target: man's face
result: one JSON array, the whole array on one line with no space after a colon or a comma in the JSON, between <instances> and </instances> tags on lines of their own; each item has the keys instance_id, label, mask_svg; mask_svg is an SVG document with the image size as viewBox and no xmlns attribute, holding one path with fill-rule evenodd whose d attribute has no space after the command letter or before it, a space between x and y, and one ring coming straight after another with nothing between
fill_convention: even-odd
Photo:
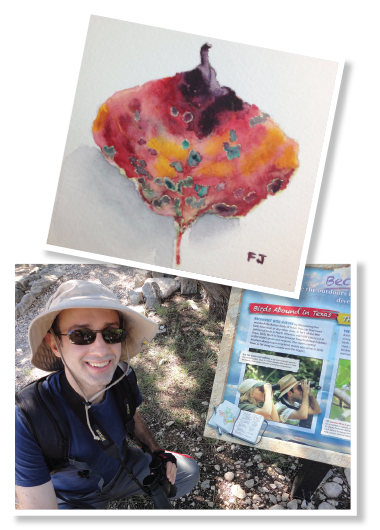
<instances>
[{"instance_id":1,"label":"man's face","mask_svg":"<svg viewBox=\"0 0 380 530\"><path fill-rule=\"evenodd\" d=\"M95 342L89 345L75 345L70 342L68 336L61 336L62 345L61 347L64 359L66 363L79 381L88 397L95 393L111 382L114 373L121 356L121 343L115 344L107 344L104 340L101 333L97 333ZM81 328L87 328L93 330L101 330L120 327L119 318L117 311L105 309L89 309L73 309L63 310L59 315L59 326L62 334L67 334L69 331ZM69 379L69 375L66 370L66 374Z\"/></svg>"},{"instance_id":2,"label":"man's face","mask_svg":"<svg viewBox=\"0 0 380 530\"><path fill-rule=\"evenodd\" d=\"M302 401L303 396L303 392L300 383L296 383L298 384L293 387L293 392L290 392L290 394L295 401Z\"/></svg>"}]
</instances>

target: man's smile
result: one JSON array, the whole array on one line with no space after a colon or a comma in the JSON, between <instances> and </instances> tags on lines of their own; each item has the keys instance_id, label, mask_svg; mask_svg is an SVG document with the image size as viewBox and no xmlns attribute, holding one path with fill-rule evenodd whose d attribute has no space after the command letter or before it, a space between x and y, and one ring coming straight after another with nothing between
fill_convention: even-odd
<instances>
[{"instance_id":1,"label":"man's smile","mask_svg":"<svg viewBox=\"0 0 380 530\"><path fill-rule=\"evenodd\" d=\"M88 365L91 370L94 370L98 372L106 371L111 362L111 360L106 360L108 361L100 362L94 362L86 361L87 367Z\"/></svg>"}]
</instances>

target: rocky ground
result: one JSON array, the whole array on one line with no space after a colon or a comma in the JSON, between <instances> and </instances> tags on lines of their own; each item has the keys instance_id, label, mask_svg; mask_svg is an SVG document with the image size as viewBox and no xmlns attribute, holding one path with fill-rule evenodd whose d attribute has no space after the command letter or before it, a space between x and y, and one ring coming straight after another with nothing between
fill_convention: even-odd
<instances>
[{"instance_id":1,"label":"rocky ground","mask_svg":"<svg viewBox=\"0 0 380 530\"><path fill-rule=\"evenodd\" d=\"M313 510L317 509L346 510L350 508L350 471L334 466L328 473L310 502L291 498L291 488L294 477L302 466L302 462L292 457L235 444L222 443L202 436L224 323L209 323L207 302L200 292L193 295L180 295L177 291L172 294L157 311L146 309L143 303L132 307L146 314L160 325L160 332L144 357L138 356L133 361L145 401L139 410L161 445L167 449L191 455L196 459L200 468L201 480L195 489L186 496L172 503L176 509L199 510L280 510ZM131 268L106 264L87 265L16 265L15 278L22 290L18 297L31 305L26 309L16 309L15 391L46 373L31 366L27 333L30 321L43 310L47 301L59 284L70 279L83 279L101 283L113 291L123 304L129 305L128 292L134 289L138 271ZM111 502L108 509L153 509L152 501L143 496ZM34 269L36 275L34 283L25 282Z\"/></svg>"}]
</instances>

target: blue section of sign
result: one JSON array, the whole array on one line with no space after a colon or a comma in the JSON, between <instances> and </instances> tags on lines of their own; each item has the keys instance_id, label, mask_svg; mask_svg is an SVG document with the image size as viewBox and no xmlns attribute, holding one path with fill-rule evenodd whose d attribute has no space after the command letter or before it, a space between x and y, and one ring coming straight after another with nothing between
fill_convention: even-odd
<instances>
[{"instance_id":1,"label":"blue section of sign","mask_svg":"<svg viewBox=\"0 0 380 530\"><path fill-rule=\"evenodd\" d=\"M250 303L261 304L269 304L299 307L309 307L334 311L341 313L350 313L350 267L339 269L339 272L314 268L307 268L304 275L300 298L296 300L247 290L244 291L226 386L224 398L238 405L240 394L237 389L238 384L243 380L245 365L239 362L240 352L250 349L249 336L255 318L272 320L281 318L286 323L296 322L311 323L316 321L321 322L319 319L279 315L259 315L250 313L249 309ZM331 385L335 383L332 379L336 362L338 338L341 331L344 326L337 323L336 319L330 320L324 319L324 338L329 345L324 353L312 355L309 352L308 356L323 359L321 381L317 383L323 388L318 392L317 400L322 411L316 418L311 429L297 427L287 424L279 424L271 421L264 436L310 445L321 448L350 454L350 441L321 435L322 424L328 404L329 393L331 401ZM285 347L284 352L288 353Z\"/></svg>"}]
</instances>

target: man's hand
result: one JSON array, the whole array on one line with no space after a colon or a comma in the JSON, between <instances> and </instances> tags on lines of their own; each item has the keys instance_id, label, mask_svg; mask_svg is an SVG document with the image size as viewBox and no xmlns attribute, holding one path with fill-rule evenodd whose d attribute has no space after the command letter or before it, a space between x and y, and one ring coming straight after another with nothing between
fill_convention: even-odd
<instances>
[{"instance_id":1,"label":"man's hand","mask_svg":"<svg viewBox=\"0 0 380 530\"><path fill-rule=\"evenodd\" d=\"M303 393L303 398L308 397L311 391L310 382L306 381L308 380L304 380L301 382L301 386Z\"/></svg>"},{"instance_id":2,"label":"man's hand","mask_svg":"<svg viewBox=\"0 0 380 530\"><path fill-rule=\"evenodd\" d=\"M134 416L135 426L134 433L137 439L144 443L148 446L154 457L160 458L165 462L166 466L166 475L170 483L174 485L177 471L176 462L175 456L170 453L166 452L162 449L157 444L145 423L137 411Z\"/></svg>"},{"instance_id":3,"label":"man's hand","mask_svg":"<svg viewBox=\"0 0 380 530\"><path fill-rule=\"evenodd\" d=\"M161 449L153 452L153 457L159 458L165 463L166 467L166 476L169 482L174 485L177 471L176 460L175 456L172 454L165 451Z\"/></svg>"},{"instance_id":4,"label":"man's hand","mask_svg":"<svg viewBox=\"0 0 380 530\"><path fill-rule=\"evenodd\" d=\"M175 484L175 482L177 470L176 464L169 462L167 465L166 471L166 475L169 482L173 485Z\"/></svg>"}]
</instances>

